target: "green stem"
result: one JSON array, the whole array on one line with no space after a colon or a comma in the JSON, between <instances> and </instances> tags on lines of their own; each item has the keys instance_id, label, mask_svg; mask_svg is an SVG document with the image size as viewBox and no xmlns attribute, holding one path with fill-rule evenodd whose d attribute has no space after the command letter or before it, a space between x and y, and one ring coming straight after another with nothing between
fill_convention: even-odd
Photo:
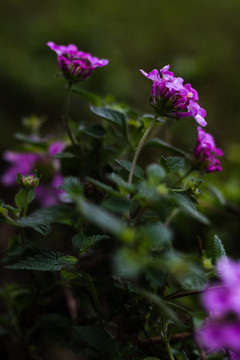
<instances>
[{"instance_id":1,"label":"green stem","mask_svg":"<svg viewBox=\"0 0 240 360\"><path fill-rule=\"evenodd\" d=\"M69 138L70 139L73 146L76 146L76 143L72 133L71 130L69 122L69 108L71 93L72 87L72 83L69 82L68 85L66 97L65 102L65 111L64 120L66 128Z\"/></svg>"},{"instance_id":2,"label":"green stem","mask_svg":"<svg viewBox=\"0 0 240 360\"><path fill-rule=\"evenodd\" d=\"M169 339L167 336L167 331L165 328L163 331L163 336L164 342L168 352L169 358L171 360L175 360L170 346Z\"/></svg>"},{"instance_id":3,"label":"green stem","mask_svg":"<svg viewBox=\"0 0 240 360\"><path fill-rule=\"evenodd\" d=\"M136 150L135 154L133 159L131 168L128 180L128 184L131 184L133 179L133 176L136 165L139 155L146 140L149 134L154 126L156 122L158 117L156 116L155 116L143 134L141 139Z\"/></svg>"},{"instance_id":4,"label":"green stem","mask_svg":"<svg viewBox=\"0 0 240 360\"><path fill-rule=\"evenodd\" d=\"M25 190L25 202L23 212L23 216L26 216L28 207L28 200L29 190Z\"/></svg>"}]
</instances>

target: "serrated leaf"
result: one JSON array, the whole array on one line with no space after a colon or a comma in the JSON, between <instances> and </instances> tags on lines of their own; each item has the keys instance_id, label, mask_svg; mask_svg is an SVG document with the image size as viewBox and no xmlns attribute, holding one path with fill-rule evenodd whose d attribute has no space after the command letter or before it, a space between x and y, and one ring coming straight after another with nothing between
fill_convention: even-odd
<instances>
[{"instance_id":1,"label":"serrated leaf","mask_svg":"<svg viewBox=\"0 0 240 360\"><path fill-rule=\"evenodd\" d=\"M126 135L126 124L127 122L126 115L122 112L109 108L105 107L101 107L91 106L90 108L92 112L100 117L114 124L120 129L121 129L124 134Z\"/></svg>"},{"instance_id":2,"label":"serrated leaf","mask_svg":"<svg viewBox=\"0 0 240 360\"><path fill-rule=\"evenodd\" d=\"M226 252L221 240L220 239L217 235L214 235L214 251L215 259L217 259L221 257L227 257Z\"/></svg>"},{"instance_id":3,"label":"serrated leaf","mask_svg":"<svg viewBox=\"0 0 240 360\"><path fill-rule=\"evenodd\" d=\"M64 266L69 265L73 265L75 264L79 261L76 257L68 255L67 256L62 254L58 252L47 252L45 253L39 254L32 257L29 257L14 264L9 265L5 266L5 268L18 270L26 270L49 271L57 271L61 270Z\"/></svg>"},{"instance_id":4,"label":"serrated leaf","mask_svg":"<svg viewBox=\"0 0 240 360\"><path fill-rule=\"evenodd\" d=\"M120 160L116 159L115 161L122 167L129 172L131 171L132 163L126 160ZM136 166L135 165L134 174L132 174L138 178L143 179L144 179L144 173L142 169L140 167Z\"/></svg>"},{"instance_id":5,"label":"serrated leaf","mask_svg":"<svg viewBox=\"0 0 240 360\"><path fill-rule=\"evenodd\" d=\"M107 239L110 237L107 235L95 235L88 237L86 237L80 234L75 234L72 239L72 244L82 252L86 252L89 248L93 247L97 242L103 239Z\"/></svg>"},{"instance_id":6,"label":"serrated leaf","mask_svg":"<svg viewBox=\"0 0 240 360\"><path fill-rule=\"evenodd\" d=\"M162 156L160 160L160 164L164 166L165 169L166 167L170 170L167 172L173 172L178 171L184 167L185 163L185 159L182 157L168 157L166 158Z\"/></svg>"},{"instance_id":7,"label":"serrated leaf","mask_svg":"<svg viewBox=\"0 0 240 360\"><path fill-rule=\"evenodd\" d=\"M147 142L146 142L144 146L148 146L157 147L163 150L169 151L175 154L184 156L185 157L189 157L189 154L182 150L164 141L157 138L154 138Z\"/></svg>"},{"instance_id":8,"label":"serrated leaf","mask_svg":"<svg viewBox=\"0 0 240 360\"><path fill-rule=\"evenodd\" d=\"M104 354L116 354L118 350L118 344L116 340L111 337L108 333L101 328L97 326L75 326L75 327L77 334L77 339L86 343L91 347L99 351Z\"/></svg>"},{"instance_id":9,"label":"serrated leaf","mask_svg":"<svg viewBox=\"0 0 240 360\"><path fill-rule=\"evenodd\" d=\"M15 199L15 203L17 207L21 209L24 208L27 199L27 204L31 203L34 200L35 196L34 190L32 189L28 190L22 189L16 194Z\"/></svg>"},{"instance_id":10,"label":"serrated leaf","mask_svg":"<svg viewBox=\"0 0 240 360\"><path fill-rule=\"evenodd\" d=\"M81 87L77 87L75 85L72 89L72 92L81 96L87 100L92 104L97 106L101 105L101 98L97 95L93 93L89 92L85 90Z\"/></svg>"}]
</instances>

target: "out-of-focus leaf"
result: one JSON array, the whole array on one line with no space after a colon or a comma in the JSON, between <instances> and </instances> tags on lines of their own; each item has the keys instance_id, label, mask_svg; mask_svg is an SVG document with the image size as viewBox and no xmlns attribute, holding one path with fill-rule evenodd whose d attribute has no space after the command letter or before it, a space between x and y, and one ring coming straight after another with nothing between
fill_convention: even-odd
<instances>
[{"instance_id":1,"label":"out-of-focus leaf","mask_svg":"<svg viewBox=\"0 0 240 360\"><path fill-rule=\"evenodd\" d=\"M89 92L85 90L81 87L74 86L72 89L72 92L78 95L79 95L89 101L92 105L99 106L101 105L101 98L97 95L93 93Z\"/></svg>"},{"instance_id":2,"label":"out-of-focus leaf","mask_svg":"<svg viewBox=\"0 0 240 360\"><path fill-rule=\"evenodd\" d=\"M227 257L226 252L221 240L220 239L217 235L214 235L214 251L215 259L217 259L221 257Z\"/></svg>"},{"instance_id":3,"label":"out-of-focus leaf","mask_svg":"<svg viewBox=\"0 0 240 360\"><path fill-rule=\"evenodd\" d=\"M110 232L116 235L119 235L124 231L125 227L123 222L119 219L108 212L102 208L83 199L80 199L77 203L77 205L81 213L90 221L101 228L101 229L106 229Z\"/></svg>"},{"instance_id":4,"label":"out-of-focus leaf","mask_svg":"<svg viewBox=\"0 0 240 360\"><path fill-rule=\"evenodd\" d=\"M163 150L169 151L175 154L184 156L185 157L189 157L189 154L182 150L164 141L157 138L154 138L147 142L146 142L144 146L150 146L157 147Z\"/></svg>"},{"instance_id":5,"label":"out-of-focus leaf","mask_svg":"<svg viewBox=\"0 0 240 360\"><path fill-rule=\"evenodd\" d=\"M85 343L89 346L95 349L104 354L112 355L117 354L118 350L118 345L117 341L108 334L104 329L97 326L75 326L76 332L77 332L76 339L81 341Z\"/></svg>"},{"instance_id":6,"label":"out-of-focus leaf","mask_svg":"<svg viewBox=\"0 0 240 360\"><path fill-rule=\"evenodd\" d=\"M190 198L190 197L184 194L175 193L171 193L173 194L169 195L169 198L172 202L189 215L202 223L208 225L210 224L210 222L206 216L198 212L193 201Z\"/></svg>"},{"instance_id":7,"label":"out-of-focus leaf","mask_svg":"<svg viewBox=\"0 0 240 360\"><path fill-rule=\"evenodd\" d=\"M87 127L81 125L78 127L78 131L87 135L91 136L95 138L103 138L106 134L106 132L103 126L96 124L88 126L85 126Z\"/></svg>"},{"instance_id":8,"label":"out-of-focus leaf","mask_svg":"<svg viewBox=\"0 0 240 360\"><path fill-rule=\"evenodd\" d=\"M132 166L131 162L130 162L126 160L120 160L116 159L115 161L122 167L129 172L131 171L131 166ZM136 166L134 170L134 176L135 176L140 179L144 179L144 173L142 169L140 167Z\"/></svg>"},{"instance_id":9,"label":"out-of-focus leaf","mask_svg":"<svg viewBox=\"0 0 240 360\"><path fill-rule=\"evenodd\" d=\"M161 166L157 164L151 164L147 167L146 171L149 181L152 186L157 186L165 176L166 174L166 173L162 166Z\"/></svg>"}]
</instances>

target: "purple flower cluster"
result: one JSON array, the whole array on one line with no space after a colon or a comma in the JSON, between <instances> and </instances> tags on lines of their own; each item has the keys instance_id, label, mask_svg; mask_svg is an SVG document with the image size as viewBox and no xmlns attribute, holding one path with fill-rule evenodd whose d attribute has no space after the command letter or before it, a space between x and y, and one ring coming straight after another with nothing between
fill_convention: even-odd
<instances>
[{"instance_id":1,"label":"purple flower cluster","mask_svg":"<svg viewBox=\"0 0 240 360\"><path fill-rule=\"evenodd\" d=\"M95 68L100 67L107 65L109 61L106 59L98 59L97 57L93 57L91 54L82 52L83 51L78 51L77 47L73 43L66 46L61 45L57 45L51 41L46 44L55 52L56 52L59 66L65 77L69 82L74 83L87 79L91 74Z\"/></svg>"},{"instance_id":2,"label":"purple flower cluster","mask_svg":"<svg viewBox=\"0 0 240 360\"><path fill-rule=\"evenodd\" d=\"M198 136L196 145L193 151L193 154L195 158L200 165L203 170L208 173L217 171L221 171L222 169L220 162L217 158L222 156L223 152L215 146L215 142L211 134L207 133L200 127L198 127Z\"/></svg>"},{"instance_id":3,"label":"purple flower cluster","mask_svg":"<svg viewBox=\"0 0 240 360\"><path fill-rule=\"evenodd\" d=\"M11 164L6 171L1 177L1 183L6 186L11 186L16 184L17 172L24 176L31 174L36 170L42 176L40 182L39 186L35 188L36 199L40 202L42 206L48 206L57 204L59 200L65 200L65 192L58 188L62 185L63 178L60 172L60 164L59 160L53 158L56 153L62 152L65 146L63 142L59 141L51 143L48 149L47 154L43 152L33 153L6 151L2 157Z\"/></svg>"},{"instance_id":4,"label":"purple flower cluster","mask_svg":"<svg viewBox=\"0 0 240 360\"><path fill-rule=\"evenodd\" d=\"M152 90L152 95L150 100L150 104L154 107L156 112L161 116L166 116L178 119L186 117L193 116L197 123L202 126L206 126L207 122L205 121L206 111L202 108L200 106L197 101L199 100L197 91L192 88L190 84L183 85L184 80L180 77L175 77L173 72L169 71L170 65L165 65L160 71L162 77L160 77L159 71L155 69L148 73L142 70L140 70L144 76L153 81Z\"/></svg>"},{"instance_id":5,"label":"purple flower cluster","mask_svg":"<svg viewBox=\"0 0 240 360\"><path fill-rule=\"evenodd\" d=\"M217 262L217 271L221 280L205 290L202 296L202 302L205 308L209 313L209 317L205 322L202 328L198 331L197 336L198 341L210 352L219 351L229 351L232 359L239 360L240 358L240 261L233 261L224 256Z\"/></svg>"}]
</instances>

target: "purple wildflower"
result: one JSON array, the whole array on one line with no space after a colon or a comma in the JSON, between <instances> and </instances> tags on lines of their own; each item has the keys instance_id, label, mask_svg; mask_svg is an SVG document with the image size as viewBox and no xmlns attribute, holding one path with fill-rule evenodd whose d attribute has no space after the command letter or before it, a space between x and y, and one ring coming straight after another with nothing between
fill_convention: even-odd
<instances>
[{"instance_id":1,"label":"purple wildflower","mask_svg":"<svg viewBox=\"0 0 240 360\"><path fill-rule=\"evenodd\" d=\"M142 70L140 70L144 76L153 81L152 90L152 95L150 100L150 104L154 107L155 110L159 115L166 116L178 119L186 117L193 116L197 123L202 126L206 126L205 115L206 117L206 111L196 102L199 100L197 91L192 88L190 84L183 85L183 79L180 77L175 77L173 72L169 71L170 65L165 65L160 71L162 77L160 76L159 71L155 69L148 73Z\"/></svg>"},{"instance_id":2,"label":"purple wildflower","mask_svg":"<svg viewBox=\"0 0 240 360\"><path fill-rule=\"evenodd\" d=\"M211 134L207 133L200 127L198 127L198 136L196 145L193 151L193 154L195 158L200 165L203 170L208 173L218 171L222 171L222 166L221 168L220 161L216 158L222 156L223 152L215 146L215 142Z\"/></svg>"},{"instance_id":3,"label":"purple wildflower","mask_svg":"<svg viewBox=\"0 0 240 360\"><path fill-rule=\"evenodd\" d=\"M57 45L51 41L46 44L48 45L52 50L56 52L59 66L65 77L69 82L74 83L87 79L91 74L95 68L100 67L107 65L109 61L106 59L98 59L97 57L93 57L91 54L82 52L83 51L78 51L77 47L73 43L66 46L61 45Z\"/></svg>"},{"instance_id":4,"label":"purple wildflower","mask_svg":"<svg viewBox=\"0 0 240 360\"><path fill-rule=\"evenodd\" d=\"M60 161L53 158L56 153L62 152L65 146L63 142L57 141L49 145L47 154L43 152L35 153L29 153L6 151L3 156L5 160L9 162L10 165L0 179L2 184L6 186L11 186L16 184L17 172L24 176L33 173L35 169L42 176L40 184L35 190L36 198L43 206L47 206L57 204L59 200L63 201L67 201L64 191L59 188L61 186L63 178L60 172Z\"/></svg>"},{"instance_id":5,"label":"purple wildflower","mask_svg":"<svg viewBox=\"0 0 240 360\"><path fill-rule=\"evenodd\" d=\"M239 300L240 296L240 261L233 261L224 256L217 262L217 271L221 280L205 290L202 296L202 304L209 313L209 318L206 319L202 328L197 331L197 340L210 352L217 351L229 351L232 360L240 360L240 304Z\"/></svg>"}]
</instances>

